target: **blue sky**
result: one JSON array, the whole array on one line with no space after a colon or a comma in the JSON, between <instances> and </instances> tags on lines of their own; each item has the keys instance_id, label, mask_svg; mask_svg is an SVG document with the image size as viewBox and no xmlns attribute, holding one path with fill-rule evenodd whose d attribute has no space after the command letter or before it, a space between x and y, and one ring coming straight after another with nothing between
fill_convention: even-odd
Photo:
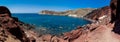
<instances>
[{"instance_id":1,"label":"blue sky","mask_svg":"<svg viewBox=\"0 0 120 42\"><path fill-rule=\"evenodd\" d=\"M6 6L10 9L12 13L34 13L38 12L42 10L48 10L61 11L69 10L73 9L84 8L98 8L109 5L110 1L111 0L0 0L0 6Z\"/></svg>"}]
</instances>

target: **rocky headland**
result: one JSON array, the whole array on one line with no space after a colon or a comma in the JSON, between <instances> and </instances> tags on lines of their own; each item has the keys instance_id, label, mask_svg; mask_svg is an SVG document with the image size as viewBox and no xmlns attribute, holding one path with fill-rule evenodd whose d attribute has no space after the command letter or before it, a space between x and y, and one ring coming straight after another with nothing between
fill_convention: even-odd
<instances>
[{"instance_id":1,"label":"rocky headland","mask_svg":"<svg viewBox=\"0 0 120 42\"><path fill-rule=\"evenodd\" d=\"M120 12L117 11L120 11L120 7L118 6L117 5L118 2L120 2L119 0L111 0L111 2L110 6L104 7L99 9L95 11L91 11L93 12L91 13L86 16L87 17L91 19L96 20L94 23L88 24L84 26L80 26L75 30L70 31L72 32L67 32L62 35L63 36L48 35L50 34L44 35L39 35L35 32L29 29L26 29L24 28L28 26L24 25L24 23L20 22L17 18L13 17L12 17L10 12L6 7L0 6L0 42L120 42L120 24L119 26L120 22Z\"/></svg>"},{"instance_id":2,"label":"rocky headland","mask_svg":"<svg viewBox=\"0 0 120 42\"><path fill-rule=\"evenodd\" d=\"M61 12L52 11L48 10L43 10L38 14L42 14L55 15L61 15L66 16L79 17L83 17L90 12L96 9L92 8L81 8L83 9L70 10L65 11Z\"/></svg>"},{"instance_id":3,"label":"rocky headland","mask_svg":"<svg viewBox=\"0 0 120 42\"><path fill-rule=\"evenodd\" d=\"M28 38L25 32L27 31L27 29L31 28L31 27L18 20L18 18L14 17L12 17L10 11L8 10L9 9L3 6L0 6L0 42L28 42L33 41L29 39L29 36Z\"/></svg>"}]
</instances>

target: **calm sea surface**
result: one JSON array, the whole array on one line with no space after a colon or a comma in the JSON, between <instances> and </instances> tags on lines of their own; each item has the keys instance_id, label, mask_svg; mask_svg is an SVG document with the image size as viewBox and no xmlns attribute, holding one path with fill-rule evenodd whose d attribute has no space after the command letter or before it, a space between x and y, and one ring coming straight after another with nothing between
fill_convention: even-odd
<instances>
[{"instance_id":1,"label":"calm sea surface","mask_svg":"<svg viewBox=\"0 0 120 42\"><path fill-rule=\"evenodd\" d=\"M74 29L76 29L77 26L82 26L86 24L89 24L91 22L81 18L76 18L67 16L63 16L51 15L42 15L35 13L13 13L12 16L15 17L16 17L21 21L25 23L34 25L36 27L37 31L46 33L55 34L59 34L64 32L68 32Z\"/></svg>"}]
</instances>

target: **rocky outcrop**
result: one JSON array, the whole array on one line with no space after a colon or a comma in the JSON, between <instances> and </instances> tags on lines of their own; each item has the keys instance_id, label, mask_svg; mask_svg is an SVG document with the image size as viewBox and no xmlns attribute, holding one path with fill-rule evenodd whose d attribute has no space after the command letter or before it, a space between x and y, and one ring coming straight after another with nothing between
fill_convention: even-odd
<instances>
[{"instance_id":1,"label":"rocky outcrop","mask_svg":"<svg viewBox=\"0 0 120 42\"><path fill-rule=\"evenodd\" d=\"M17 18L10 17L10 15L8 11L4 13L4 11L0 13L3 13L1 14L0 15L0 41L5 42L3 41L8 42L120 42L120 36L119 31L120 33L119 25L120 27L119 23L120 24L119 20L120 20L119 18L120 16L119 14L120 12L118 12L119 8L118 6L118 11L116 7L117 7L116 3L120 1L118 0L112 0L111 3L110 7L108 8L108 7L100 9L101 10L97 9L100 11L95 11L95 14L93 14L93 18L90 19L94 19L94 17L96 21L97 20L96 22L89 24L88 24L84 26L79 26L76 30L72 30L71 32L64 33L63 36L59 36L51 35L47 34L49 35L41 35L41 36L37 34L36 33L36 32L29 30L25 30L23 24L24 23L19 22ZM106 22L108 23L100 24L105 21L101 21L103 20L107 20L105 19L110 19L110 20ZM108 15L107 16L112 18L105 18L107 17L103 18L99 18L101 17L104 17L104 15ZM8 10L7 8L4 10ZM115 12L116 10L117 12L117 13ZM105 10L107 9L108 11ZM106 11L105 13L103 12ZM109 9L110 8L110 11ZM107 12L109 13L106 13Z\"/></svg>"},{"instance_id":2,"label":"rocky outcrop","mask_svg":"<svg viewBox=\"0 0 120 42\"><path fill-rule=\"evenodd\" d=\"M111 19L110 20L111 16L111 11L109 6L107 6L94 10L90 13L85 16L85 17L90 19L93 20L98 21L102 21L102 23L109 23L109 22Z\"/></svg>"},{"instance_id":3,"label":"rocky outcrop","mask_svg":"<svg viewBox=\"0 0 120 42\"><path fill-rule=\"evenodd\" d=\"M106 24L110 22L111 20L111 11L110 6L107 6L94 10L90 13L85 16L85 18L87 18L98 22L102 24Z\"/></svg>"},{"instance_id":4,"label":"rocky outcrop","mask_svg":"<svg viewBox=\"0 0 120 42\"><path fill-rule=\"evenodd\" d=\"M99 18L100 17L104 15L109 16L110 16L111 12L110 14L110 7L108 6L104 6L106 7L99 8L95 10L94 10L85 16L87 18L94 20L98 20Z\"/></svg>"},{"instance_id":5,"label":"rocky outcrop","mask_svg":"<svg viewBox=\"0 0 120 42\"><path fill-rule=\"evenodd\" d=\"M0 14L4 14L9 13L7 14L10 18L11 17L11 13L10 12L6 7L2 6L0 8Z\"/></svg>"},{"instance_id":6,"label":"rocky outcrop","mask_svg":"<svg viewBox=\"0 0 120 42\"><path fill-rule=\"evenodd\" d=\"M112 11L110 12L112 12L111 15L112 16L111 19L111 23L115 23L113 31L118 34L120 34L120 12L117 11L120 11L120 6L117 7L117 3L116 2L120 3L118 2L120 2L119 0L112 0L111 5L112 6L110 6ZM119 4L118 3L118 5L119 5Z\"/></svg>"},{"instance_id":7,"label":"rocky outcrop","mask_svg":"<svg viewBox=\"0 0 120 42\"><path fill-rule=\"evenodd\" d=\"M98 11L96 11L93 17L93 19L97 20L97 22L86 25L87 26L77 27L79 28L70 32L64 33L64 35L59 37L47 35L47 37L43 36L45 37L41 38L43 41L50 42L120 42L120 40L119 29L120 31L118 23L119 24L120 24L118 20L119 20L119 17L118 18L117 15L119 16L119 12L116 14L116 12L113 12L118 8L114 8L117 6L113 7L113 4L117 3L117 0L112 0L111 3L110 8L106 8L101 9ZM107 23L103 24L100 23L104 22L98 19L102 16L103 16L106 15L112 18L102 18L102 20L109 19L111 20L107 21ZM116 33L115 31L117 30L113 30L117 27L118 31ZM111 15L114 14L113 16ZM106 10L107 9L107 12ZM105 14L104 12L105 11ZM99 22L100 21L102 22ZM111 22L112 21L114 22ZM44 38L46 39L43 39Z\"/></svg>"},{"instance_id":8,"label":"rocky outcrop","mask_svg":"<svg viewBox=\"0 0 120 42\"><path fill-rule=\"evenodd\" d=\"M28 37L26 36L25 31L25 26L22 26L25 24L21 22L16 18L11 16L11 14L9 10L7 10L9 9L3 6L0 6L0 42L26 42L30 41Z\"/></svg>"},{"instance_id":9,"label":"rocky outcrop","mask_svg":"<svg viewBox=\"0 0 120 42\"><path fill-rule=\"evenodd\" d=\"M89 13L90 12L94 10L95 9L89 8L85 8L87 9L82 9L72 10L68 10L63 12L59 12L46 10L41 11L40 14L44 14L57 15L69 15L67 16L76 15L78 17L82 17Z\"/></svg>"},{"instance_id":10,"label":"rocky outcrop","mask_svg":"<svg viewBox=\"0 0 120 42\"><path fill-rule=\"evenodd\" d=\"M111 14L112 17L111 17L111 23L115 22L116 20L118 20L119 17L119 12L117 12L117 3L116 2L118 1L119 4L119 0L112 0L111 3L110 7L111 7L111 11L112 13ZM118 11L119 11L119 8L118 8ZM118 13L118 14L115 14ZM118 6L119 7L119 6Z\"/></svg>"}]
</instances>

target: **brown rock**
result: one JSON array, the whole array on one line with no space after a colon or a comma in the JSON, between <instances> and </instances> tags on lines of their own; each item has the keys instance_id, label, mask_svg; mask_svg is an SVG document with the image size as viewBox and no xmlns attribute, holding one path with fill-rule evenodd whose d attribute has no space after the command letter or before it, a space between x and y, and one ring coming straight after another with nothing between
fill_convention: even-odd
<instances>
[{"instance_id":1,"label":"brown rock","mask_svg":"<svg viewBox=\"0 0 120 42\"><path fill-rule=\"evenodd\" d=\"M50 42L52 38L52 36L48 34L49 35L43 35L42 37L43 41L45 41Z\"/></svg>"},{"instance_id":2,"label":"brown rock","mask_svg":"<svg viewBox=\"0 0 120 42\"><path fill-rule=\"evenodd\" d=\"M4 15L9 16L11 17L11 13L10 13L9 9L3 6L0 6L0 16Z\"/></svg>"},{"instance_id":3,"label":"brown rock","mask_svg":"<svg viewBox=\"0 0 120 42\"><path fill-rule=\"evenodd\" d=\"M118 11L117 13L114 11L117 11L116 5L118 0L113 0L111 1L111 5L109 8L109 6L99 9L88 15L88 17L89 15L91 19L97 20L101 23L94 22L96 23L92 23L82 27L78 27L77 29L70 32L64 33L64 35L59 37L50 35L49 34L47 35L38 36L38 35L31 31L31 32L26 31L22 25L21 24L20 26L21 22L19 22L19 20L12 17L11 17L9 12L7 8L4 7L0 8L0 14L1 12L0 17L0 42L2 41L5 42L3 41L10 42L8 41L13 42L21 42L19 41L24 42L120 42L120 35L119 35L120 30L119 28L120 24L119 20L120 22L120 16ZM109 17L105 18L103 18L99 20L100 16L101 17L105 15ZM110 20L109 19L111 19L111 24L110 22L109 24ZM100 24L103 23L105 24ZM110 11L111 8L111 12ZM2 13L1 11L2 9ZM112 14L110 13L112 12ZM110 16L111 18L109 18ZM119 34L116 34L117 33Z\"/></svg>"},{"instance_id":4,"label":"brown rock","mask_svg":"<svg viewBox=\"0 0 120 42\"><path fill-rule=\"evenodd\" d=\"M117 4L120 5L118 4L120 1L118 0L112 0L111 3L110 7L111 5L111 13L112 11L111 17L112 15L111 19L111 23L115 23L113 30L115 33L120 34L120 12L118 12L120 9L119 5L117 8Z\"/></svg>"},{"instance_id":5,"label":"brown rock","mask_svg":"<svg viewBox=\"0 0 120 42\"><path fill-rule=\"evenodd\" d=\"M98 20L99 18L100 17L104 15L106 15L110 16L111 12L110 14L110 7L108 6L104 6L106 7L99 8L95 10L92 11L92 12L85 16L86 17L93 20Z\"/></svg>"},{"instance_id":6,"label":"brown rock","mask_svg":"<svg viewBox=\"0 0 120 42\"><path fill-rule=\"evenodd\" d=\"M117 6L117 1L119 2L119 0L114 0L112 0L110 5L111 9L111 13L112 11L111 16L112 16L111 19L111 23L112 23L118 19L119 18L119 14L116 14ZM118 11L117 13L119 13Z\"/></svg>"},{"instance_id":7,"label":"brown rock","mask_svg":"<svg viewBox=\"0 0 120 42\"><path fill-rule=\"evenodd\" d=\"M25 31L23 27L22 29L22 25L19 24L22 22L20 22L14 18L10 16L12 15L11 14L9 10L7 10L9 9L3 6L0 6L0 25L1 29L2 29L4 30L0 30L0 31L4 31L2 32L4 33L0 32L1 33L5 35L6 36L12 36L9 38L14 39L15 39L15 38L21 41L22 42L26 42L27 40L26 34L23 32ZM3 39L7 39L2 41L8 41L9 39L7 37L1 36L5 38ZM0 36L0 38L1 38L1 37Z\"/></svg>"}]
</instances>

